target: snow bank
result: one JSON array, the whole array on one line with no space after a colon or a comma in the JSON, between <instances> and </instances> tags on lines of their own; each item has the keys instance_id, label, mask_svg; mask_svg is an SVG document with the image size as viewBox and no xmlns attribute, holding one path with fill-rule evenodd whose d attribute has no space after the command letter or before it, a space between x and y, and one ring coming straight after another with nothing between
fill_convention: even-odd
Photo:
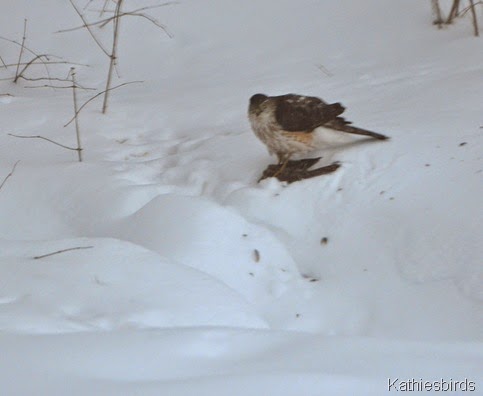
<instances>
[{"instance_id":1,"label":"snow bank","mask_svg":"<svg viewBox=\"0 0 483 396\"><path fill-rule=\"evenodd\" d=\"M0 240L0 263L0 307L2 314L0 318L1 331L28 333L53 333L107 331L122 329L198 326L266 327L264 321L259 318L252 308L231 290L207 275L189 268L162 259L156 254L129 243L111 239L98 239L83 238L40 242L16 242ZM72 247L91 247L87 249L66 252L38 259L32 258Z\"/></svg>"}]
</instances>

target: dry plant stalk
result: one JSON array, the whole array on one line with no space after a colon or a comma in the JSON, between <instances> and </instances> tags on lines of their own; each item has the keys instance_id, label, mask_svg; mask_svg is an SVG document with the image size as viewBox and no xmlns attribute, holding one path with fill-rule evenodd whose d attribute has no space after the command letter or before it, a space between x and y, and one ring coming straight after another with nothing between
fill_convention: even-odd
<instances>
[{"instance_id":1,"label":"dry plant stalk","mask_svg":"<svg viewBox=\"0 0 483 396\"><path fill-rule=\"evenodd\" d=\"M75 68L71 68L71 72L70 73L72 81L73 100L74 110L75 128L76 132L77 148L78 158L79 162L82 162L82 148L80 134L80 130L78 112L78 107L77 94L76 90L77 88Z\"/></svg>"},{"instance_id":2,"label":"dry plant stalk","mask_svg":"<svg viewBox=\"0 0 483 396\"><path fill-rule=\"evenodd\" d=\"M27 139L41 139L68 150L75 151L78 153L78 158L79 162L82 162L82 150L80 134L80 129L78 117L79 111L77 97L77 89L81 88L77 83L76 79L75 68L72 67L70 71L67 79L48 79L50 80L71 81L72 86L66 87L54 87L57 88L71 88L73 92L73 96L74 116L76 133L77 147L70 147L40 135L29 136L21 135L17 135L9 133L8 135L13 137ZM45 85L48 87L53 87L50 85Z\"/></svg>"},{"instance_id":3,"label":"dry plant stalk","mask_svg":"<svg viewBox=\"0 0 483 396\"><path fill-rule=\"evenodd\" d=\"M483 1L477 1L476 4L474 0L468 0L469 5L460 12L459 7L460 9L461 1L459 0L453 0L453 2L448 16L444 22L447 25L452 23L456 17L460 16L464 16L467 12L471 12L472 22L475 37L479 37L479 32L478 19L476 13L476 5L482 5ZM443 18L441 10L439 4L439 0L431 0L432 11L434 16L433 24L437 24L440 29L443 23Z\"/></svg>"},{"instance_id":4,"label":"dry plant stalk","mask_svg":"<svg viewBox=\"0 0 483 396\"><path fill-rule=\"evenodd\" d=\"M447 24L451 24L454 19L455 18L456 18L459 12L460 0L453 0L453 3L449 14L447 19L445 23Z\"/></svg>"},{"instance_id":5,"label":"dry plant stalk","mask_svg":"<svg viewBox=\"0 0 483 396\"><path fill-rule=\"evenodd\" d=\"M113 39L112 48L110 56L110 61L105 90L104 100L103 102L102 113L105 114L107 110L108 105L108 101L110 90L113 72L115 67L117 63L117 59L118 41L119 35L120 17L123 1L124 0L118 0L116 6L113 23L114 23L113 30Z\"/></svg>"},{"instance_id":6,"label":"dry plant stalk","mask_svg":"<svg viewBox=\"0 0 483 396\"><path fill-rule=\"evenodd\" d=\"M24 19L23 38L22 36L21 48L19 54L15 76L14 83L16 83L18 79L19 73L20 64L22 59L23 52L24 52L26 36L27 24L27 19Z\"/></svg>"},{"instance_id":7,"label":"dry plant stalk","mask_svg":"<svg viewBox=\"0 0 483 396\"><path fill-rule=\"evenodd\" d=\"M475 9L475 5L476 5L473 0L469 0L471 9L474 32L474 34L477 38L479 35L479 33L478 22Z\"/></svg>"},{"instance_id":8,"label":"dry plant stalk","mask_svg":"<svg viewBox=\"0 0 483 396\"><path fill-rule=\"evenodd\" d=\"M120 29L120 21L124 16L140 17L149 21L156 26L160 28L170 37L172 37L165 27L154 18L142 12L143 11L170 5L177 2L167 2L157 5L144 7L125 12L123 10L124 0L113 0L116 5L113 11L108 9L109 0L103 0L103 5L100 14L101 18L105 13L113 12L113 16L108 17L91 23L88 22L85 16L73 0L69 0L75 11L82 21L83 25L76 27L58 31L58 33L67 32L85 28L88 32L96 44L109 59L109 66L107 74L105 90L103 91L104 97L102 108L102 113L107 113L110 93L113 90L112 85L113 74L116 70L118 59L118 52ZM105 47L92 28L96 26L102 28L112 22L113 26L112 35L112 42L110 50ZM91 4L94 0L90 0L87 4L85 8Z\"/></svg>"},{"instance_id":9,"label":"dry plant stalk","mask_svg":"<svg viewBox=\"0 0 483 396\"><path fill-rule=\"evenodd\" d=\"M439 4L439 0L431 0L431 4L433 16L433 24L437 25L440 30L442 28L443 20L441 9Z\"/></svg>"}]
</instances>

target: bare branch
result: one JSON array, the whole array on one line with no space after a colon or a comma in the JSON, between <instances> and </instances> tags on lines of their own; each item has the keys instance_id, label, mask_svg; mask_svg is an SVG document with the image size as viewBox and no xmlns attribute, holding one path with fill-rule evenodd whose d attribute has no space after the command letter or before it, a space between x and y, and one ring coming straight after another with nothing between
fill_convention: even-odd
<instances>
[{"instance_id":1,"label":"bare branch","mask_svg":"<svg viewBox=\"0 0 483 396\"><path fill-rule=\"evenodd\" d=\"M20 161L16 161L12 168L12 170L10 172L4 179L0 185L0 190L2 189L6 182L13 174L15 170L17 165Z\"/></svg>"},{"instance_id":2,"label":"bare branch","mask_svg":"<svg viewBox=\"0 0 483 396\"><path fill-rule=\"evenodd\" d=\"M58 31L59 32L64 32L77 30L82 28L86 28L91 36L104 53L110 59L105 88L103 92L90 99L86 102L75 112L74 117L64 126L68 125L75 120L78 114L83 108L86 105L101 94L105 94L102 107L102 112L104 115L107 111L113 76L115 72L119 78L119 71L117 67L118 61L118 45L120 33L120 25L122 17L129 16L143 18L147 20L164 31L168 37L172 37L171 33L167 29L167 28L153 17L142 12L148 10L162 7L178 3L175 1L168 1L157 5L141 7L130 11L124 12L122 9L124 4L124 0L112 0L116 8L112 11L107 9L110 0L104 0L102 9L100 12L100 16L107 12L113 12L113 16L90 23L76 5L73 0L69 1L83 22L82 26L72 28ZM111 47L108 49L101 44L93 30L94 25L102 28L113 22L112 39ZM93 2L88 0L84 10Z\"/></svg>"},{"instance_id":3,"label":"bare branch","mask_svg":"<svg viewBox=\"0 0 483 396\"><path fill-rule=\"evenodd\" d=\"M102 91L95 95L84 103L78 110L76 114L63 126L66 127L71 123L74 121L76 115L78 115L83 109L86 105L100 96L106 92ZM133 81L131 82L123 83L114 87L108 89L111 90L111 91L126 85L128 85L136 83L142 83L145 81Z\"/></svg>"},{"instance_id":4,"label":"bare branch","mask_svg":"<svg viewBox=\"0 0 483 396\"><path fill-rule=\"evenodd\" d=\"M44 66L46 70L47 75L51 76L50 75L47 65L48 64L44 61L42 61L42 57L38 56L40 55L36 53L27 47L25 46L23 46L24 49L29 52L33 55L37 57L41 61ZM6 38L2 36L0 36L0 40L4 40L5 41L10 42L19 46L21 46L23 45L17 42L17 41Z\"/></svg>"},{"instance_id":5,"label":"bare branch","mask_svg":"<svg viewBox=\"0 0 483 396\"><path fill-rule=\"evenodd\" d=\"M0 57L0 61L6 70L8 68L7 64L6 64L1 56Z\"/></svg>"},{"instance_id":6,"label":"bare branch","mask_svg":"<svg viewBox=\"0 0 483 396\"><path fill-rule=\"evenodd\" d=\"M54 144L69 150L76 151L82 150L83 149L74 148L61 144L52 140L39 135L33 136L27 136L11 134L10 133L7 135L18 138L38 139L46 140L47 141Z\"/></svg>"},{"instance_id":7,"label":"bare branch","mask_svg":"<svg viewBox=\"0 0 483 396\"><path fill-rule=\"evenodd\" d=\"M177 4L181 4L177 1L172 1L152 6L147 6L136 9L129 11L129 13L131 13L153 9L162 7ZM115 11L107 10L103 10L103 12L113 12Z\"/></svg>"},{"instance_id":8,"label":"bare branch","mask_svg":"<svg viewBox=\"0 0 483 396\"><path fill-rule=\"evenodd\" d=\"M22 88L31 89L47 88L58 89L72 89L72 85L66 86L58 86L47 84L43 84L45 85L33 86L25 86ZM90 88L85 88L83 89L90 90L94 90L96 89Z\"/></svg>"},{"instance_id":9,"label":"bare branch","mask_svg":"<svg viewBox=\"0 0 483 396\"><path fill-rule=\"evenodd\" d=\"M66 64L78 66L90 67L90 65L72 62L64 61L47 61L46 60L45 65L62 64ZM44 63L31 63L30 66L36 66L34 65L44 66ZM12 63L14 64L8 64L4 65L8 67L17 65L17 63ZM31 62L23 62L19 64L22 66L23 66ZM54 56L52 55L47 55L52 57Z\"/></svg>"},{"instance_id":10,"label":"bare branch","mask_svg":"<svg viewBox=\"0 0 483 396\"><path fill-rule=\"evenodd\" d=\"M90 26L86 20L84 16L77 7L73 1L74 0L69 0L69 1L84 24L85 27L95 42L104 53L106 56L110 57L110 55L98 39L92 30Z\"/></svg>"},{"instance_id":11,"label":"bare branch","mask_svg":"<svg viewBox=\"0 0 483 396\"><path fill-rule=\"evenodd\" d=\"M109 2L109 0L105 0L104 3L104 4L101 11L100 10L100 15L98 16L102 17L102 16L107 10L107 6Z\"/></svg>"},{"instance_id":12,"label":"bare branch","mask_svg":"<svg viewBox=\"0 0 483 396\"><path fill-rule=\"evenodd\" d=\"M18 81L17 80L19 70L20 66L21 59L23 54L25 41L26 40L27 20L28 19L24 19L24 24L23 35L21 44L21 48L19 54L15 76L14 82Z\"/></svg>"},{"instance_id":13,"label":"bare branch","mask_svg":"<svg viewBox=\"0 0 483 396\"><path fill-rule=\"evenodd\" d=\"M20 65L20 61L17 65L17 70L15 78L15 79L12 81L16 83L20 77L23 77L23 73L27 70L27 68L37 60L43 57L44 57L48 60L49 60L48 55L42 54L34 57L31 61L27 62L19 74L18 72L18 68Z\"/></svg>"},{"instance_id":14,"label":"bare branch","mask_svg":"<svg viewBox=\"0 0 483 396\"><path fill-rule=\"evenodd\" d=\"M74 31L86 28L87 26L91 27L107 23L111 22L114 18L115 17L111 17L101 20L97 21L89 23L90 24L85 24L71 28L59 30L54 33L62 33Z\"/></svg>"},{"instance_id":15,"label":"bare branch","mask_svg":"<svg viewBox=\"0 0 483 396\"><path fill-rule=\"evenodd\" d=\"M473 8L477 5L479 5L483 4L483 1L478 1L477 3L471 4L463 9L461 11L459 14L461 17L465 15Z\"/></svg>"},{"instance_id":16,"label":"bare branch","mask_svg":"<svg viewBox=\"0 0 483 396\"><path fill-rule=\"evenodd\" d=\"M83 10L86 10L89 6L94 0L89 0L83 8Z\"/></svg>"},{"instance_id":17,"label":"bare branch","mask_svg":"<svg viewBox=\"0 0 483 396\"><path fill-rule=\"evenodd\" d=\"M40 259L58 254L70 251L77 250L86 249L90 249L94 247L92 246L84 246L82 247L76 247L64 249L50 253L38 256L34 256L33 259Z\"/></svg>"},{"instance_id":18,"label":"bare branch","mask_svg":"<svg viewBox=\"0 0 483 396\"><path fill-rule=\"evenodd\" d=\"M152 23L156 26L160 28L165 32L167 36L171 38L173 37L171 33L167 30L166 26L165 26L160 23L154 18L148 15L141 13L130 12L126 12L121 14L120 17L127 16L134 16L144 18L151 22Z\"/></svg>"},{"instance_id":19,"label":"bare branch","mask_svg":"<svg viewBox=\"0 0 483 396\"><path fill-rule=\"evenodd\" d=\"M151 6L148 6L133 10L130 12L136 12L163 7L176 4L181 4L177 1L171 1L160 4Z\"/></svg>"},{"instance_id":20,"label":"bare branch","mask_svg":"<svg viewBox=\"0 0 483 396\"><path fill-rule=\"evenodd\" d=\"M179 4L179 2L177 1L172 1L168 2L156 5L143 7L129 11L128 13L136 13L136 12L148 10L162 7L170 5ZM101 16L105 13L113 13L116 11L114 10L107 10L106 8L102 8L104 9L98 10L100 12L100 16ZM106 2L109 0L105 0Z\"/></svg>"},{"instance_id":21,"label":"bare branch","mask_svg":"<svg viewBox=\"0 0 483 396\"><path fill-rule=\"evenodd\" d=\"M22 79L28 81L45 81L43 80L52 81L67 82L71 83L72 81L71 79L55 78L47 77L29 78L22 76L19 77ZM43 88L47 87L54 88L73 88L73 85L58 87L50 85L44 85L42 86L35 86L37 87L32 86L28 86L25 88ZM82 86L76 82L75 87L75 88L85 90L96 90L95 88L91 88ZM4 79L0 79L0 81L4 81L9 79L10 78L6 78Z\"/></svg>"},{"instance_id":22,"label":"bare branch","mask_svg":"<svg viewBox=\"0 0 483 396\"><path fill-rule=\"evenodd\" d=\"M173 4L180 4L177 2L168 2L159 5L144 7L127 12L124 12L119 15L119 17L128 16L137 16L142 17L147 19L154 24L164 30L167 35L172 39L172 34L167 30L166 26L160 23L154 18L150 16L139 12L141 11L165 6ZM67 29L63 29L55 32L56 33L61 33L75 31L88 27L99 26L101 29L118 17L114 16L97 21L86 24L85 22L83 25ZM106 10L101 10L102 13L107 12ZM109 11L110 12L116 12L114 11Z\"/></svg>"}]
</instances>

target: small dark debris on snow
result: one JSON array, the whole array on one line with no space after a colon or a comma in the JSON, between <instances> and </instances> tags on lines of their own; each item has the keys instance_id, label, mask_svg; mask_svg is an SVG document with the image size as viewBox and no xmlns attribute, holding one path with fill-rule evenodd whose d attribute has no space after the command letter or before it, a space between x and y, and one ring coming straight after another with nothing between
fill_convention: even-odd
<instances>
[{"instance_id":1,"label":"small dark debris on snow","mask_svg":"<svg viewBox=\"0 0 483 396\"><path fill-rule=\"evenodd\" d=\"M384 190L380 191L379 195L380 194L381 195L385 194L385 192Z\"/></svg>"},{"instance_id":2,"label":"small dark debris on snow","mask_svg":"<svg viewBox=\"0 0 483 396\"><path fill-rule=\"evenodd\" d=\"M365 267L363 270L363 272L367 272L368 271Z\"/></svg>"},{"instance_id":3,"label":"small dark debris on snow","mask_svg":"<svg viewBox=\"0 0 483 396\"><path fill-rule=\"evenodd\" d=\"M391 200L392 200L396 199L393 197L388 198Z\"/></svg>"},{"instance_id":4,"label":"small dark debris on snow","mask_svg":"<svg viewBox=\"0 0 483 396\"><path fill-rule=\"evenodd\" d=\"M253 257L254 261L258 263L260 260L260 254L258 250L256 249L254 249L253 252Z\"/></svg>"},{"instance_id":5,"label":"small dark debris on snow","mask_svg":"<svg viewBox=\"0 0 483 396\"><path fill-rule=\"evenodd\" d=\"M249 235L247 234L242 234L242 237L247 237Z\"/></svg>"},{"instance_id":6,"label":"small dark debris on snow","mask_svg":"<svg viewBox=\"0 0 483 396\"><path fill-rule=\"evenodd\" d=\"M327 245L328 241L328 237L322 237L320 243L323 245Z\"/></svg>"},{"instance_id":7,"label":"small dark debris on snow","mask_svg":"<svg viewBox=\"0 0 483 396\"><path fill-rule=\"evenodd\" d=\"M107 284L107 283L101 280L96 276L94 276L94 282L100 286L106 286Z\"/></svg>"},{"instance_id":8,"label":"small dark debris on snow","mask_svg":"<svg viewBox=\"0 0 483 396\"><path fill-rule=\"evenodd\" d=\"M301 316L298 312L295 316L297 318L299 318Z\"/></svg>"},{"instance_id":9,"label":"small dark debris on snow","mask_svg":"<svg viewBox=\"0 0 483 396\"><path fill-rule=\"evenodd\" d=\"M425 167L430 167L431 166L428 162L427 164L426 162Z\"/></svg>"},{"instance_id":10,"label":"small dark debris on snow","mask_svg":"<svg viewBox=\"0 0 483 396\"><path fill-rule=\"evenodd\" d=\"M337 192L339 192L343 190L342 186L341 188L340 186L337 190Z\"/></svg>"},{"instance_id":11,"label":"small dark debris on snow","mask_svg":"<svg viewBox=\"0 0 483 396\"><path fill-rule=\"evenodd\" d=\"M260 181L270 177L275 177L280 181L285 181L290 183L314 177L331 173L335 171L340 167L339 163L335 162L330 165L321 167L314 169L308 169L319 161L321 157L317 158L312 158L288 161L282 172L280 172L282 164L272 164L267 167L258 181Z\"/></svg>"},{"instance_id":12,"label":"small dark debris on snow","mask_svg":"<svg viewBox=\"0 0 483 396\"><path fill-rule=\"evenodd\" d=\"M468 143L466 142L462 142L458 145L461 147L462 146L464 146Z\"/></svg>"},{"instance_id":13,"label":"small dark debris on snow","mask_svg":"<svg viewBox=\"0 0 483 396\"><path fill-rule=\"evenodd\" d=\"M316 282L320 281L320 279L313 276L309 274L302 274L302 277L310 282Z\"/></svg>"},{"instance_id":14,"label":"small dark debris on snow","mask_svg":"<svg viewBox=\"0 0 483 396\"><path fill-rule=\"evenodd\" d=\"M249 272L249 275L253 277L254 275L254 273L253 272Z\"/></svg>"}]
</instances>

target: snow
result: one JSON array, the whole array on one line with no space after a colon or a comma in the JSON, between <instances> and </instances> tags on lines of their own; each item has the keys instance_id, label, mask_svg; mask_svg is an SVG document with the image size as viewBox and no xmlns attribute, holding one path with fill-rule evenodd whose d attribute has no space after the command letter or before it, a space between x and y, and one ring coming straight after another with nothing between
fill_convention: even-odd
<instances>
[{"instance_id":1,"label":"snow","mask_svg":"<svg viewBox=\"0 0 483 396\"><path fill-rule=\"evenodd\" d=\"M18 139L7 134L40 135L70 146L75 144L74 126L62 127L73 116L70 90L30 89L34 82L0 82L0 101L0 184L19 159L16 169L0 190L0 381L3 395L214 395L306 395L387 394L389 378L473 380L477 385L475 394L483 394L483 243L482 186L481 39L473 38L469 19L464 18L441 30L431 25L429 2L395 0L287 1L188 0L149 11L172 32L172 39L142 19L126 18L122 21L117 83L144 80L113 91L108 115L101 115L99 100L84 109L80 118L85 161L76 163L76 153L40 140ZM323 165L339 160L343 166L332 174L287 185L272 179L256 182L264 168L274 160L251 131L246 114L249 96L258 92L275 95L292 92L343 102L347 117L357 125L389 135L389 142L374 142L354 137L342 139L317 153ZM53 33L80 24L68 1L48 0L38 4L21 0L2 6L0 36L21 40L23 18L28 18L28 46L38 52L53 54L90 67L76 66L79 83L103 90L108 60L85 31ZM3 61L16 62L19 47L1 40L0 51ZM51 66L51 74L64 77L70 66ZM10 77L15 68L0 69L0 78ZM38 66L29 76L44 76L44 70ZM156 4L152 1L138 1L133 8ZM38 258L46 254L77 247L83 248ZM82 102L94 94L80 91ZM109 43L108 31L101 38Z\"/></svg>"}]
</instances>

